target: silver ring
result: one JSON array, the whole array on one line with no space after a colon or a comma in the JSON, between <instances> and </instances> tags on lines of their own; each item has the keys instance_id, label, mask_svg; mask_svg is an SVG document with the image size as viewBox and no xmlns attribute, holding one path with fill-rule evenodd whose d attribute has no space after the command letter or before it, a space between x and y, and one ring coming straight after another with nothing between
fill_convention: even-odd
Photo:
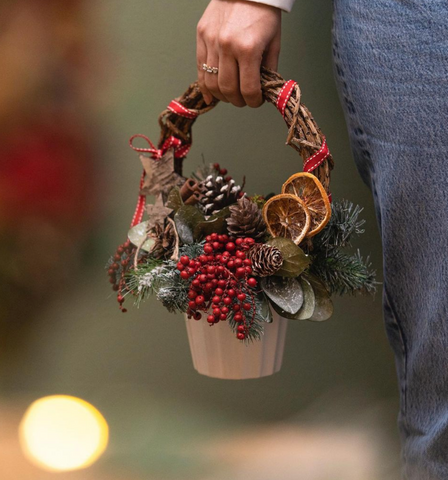
<instances>
[{"instance_id":1,"label":"silver ring","mask_svg":"<svg viewBox=\"0 0 448 480\"><path fill-rule=\"evenodd\" d=\"M202 66L202 69L207 72L210 73L217 74L218 72L218 67L213 67L208 65L204 63Z\"/></svg>"}]
</instances>

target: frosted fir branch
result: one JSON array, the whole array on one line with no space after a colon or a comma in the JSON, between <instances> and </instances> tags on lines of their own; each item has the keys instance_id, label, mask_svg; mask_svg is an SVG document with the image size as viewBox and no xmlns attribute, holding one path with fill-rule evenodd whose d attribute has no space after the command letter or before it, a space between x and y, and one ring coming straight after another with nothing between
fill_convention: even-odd
<instances>
[{"instance_id":1,"label":"frosted fir branch","mask_svg":"<svg viewBox=\"0 0 448 480\"><path fill-rule=\"evenodd\" d=\"M313 238L314 249L325 249L351 247L351 237L360 235L366 231L362 228L365 223L365 219L359 219L359 216L363 210L363 208L347 200L333 202L330 220L325 228Z\"/></svg>"},{"instance_id":2,"label":"frosted fir branch","mask_svg":"<svg viewBox=\"0 0 448 480\"><path fill-rule=\"evenodd\" d=\"M349 255L338 250L334 249L324 254L316 256L310 268L310 272L318 276L324 283L331 294L337 294L341 295L348 294L354 295L359 294L374 294L379 284L376 280L376 271L371 269L371 263L369 257L363 260L359 250L353 255Z\"/></svg>"}]
</instances>

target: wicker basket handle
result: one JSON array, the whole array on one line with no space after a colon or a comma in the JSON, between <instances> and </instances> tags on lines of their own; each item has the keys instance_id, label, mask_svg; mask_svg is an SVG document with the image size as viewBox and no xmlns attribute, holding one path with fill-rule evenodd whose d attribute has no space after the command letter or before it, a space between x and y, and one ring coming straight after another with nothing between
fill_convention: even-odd
<instances>
[{"instance_id":1,"label":"wicker basket handle","mask_svg":"<svg viewBox=\"0 0 448 480\"><path fill-rule=\"evenodd\" d=\"M295 83L283 112L285 120L289 130L286 143L299 152L304 163L323 148L325 139L311 114L305 105L301 103L301 94L299 86ZM195 115L190 118L175 113L170 109L166 109L159 115L159 122L161 129L161 133L158 144L159 149L172 136L180 139L184 145L192 145L192 127L197 117L213 109L220 101L216 101L210 105L206 104L196 81L190 85L186 92L175 100ZM277 73L262 66L261 73L261 83L264 100L277 106L277 100L286 81ZM334 164L331 154L328 154L324 160L313 172L319 179L329 194L330 174ZM182 174L182 166L183 158L176 158L175 169L177 173Z\"/></svg>"}]
</instances>

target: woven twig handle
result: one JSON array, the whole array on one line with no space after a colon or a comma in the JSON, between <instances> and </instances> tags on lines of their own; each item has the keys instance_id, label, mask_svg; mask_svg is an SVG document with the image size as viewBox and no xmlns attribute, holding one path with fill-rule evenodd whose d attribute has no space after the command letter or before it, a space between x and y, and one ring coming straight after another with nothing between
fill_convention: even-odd
<instances>
[{"instance_id":1,"label":"woven twig handle","mask_svg":"<svg viewBox=\"0 0 448 480\"><path fill-rule=\"evenodd\" d=\"M324 141L324 137L318 126L307 107L301 103L301 94L299 86L295 84L285 108L284 117L289 130L286 143L299 152L304 162L310 157L319 151ZM188 145L192 143L192 126L197 118L187 118L176 114L166 108L159 116L159 122L161 129L161 133L158 145L159 149L171 135L181 139L183 143ZM181 104L199 116L209 111L220 102L216 101L210 105L206 104L197 82L191 84L185 93L176 99ZM261 74L261 83L263 95L265 100L275 105L285 81L277 72L262 67ZM330 173L334 165L331 153L313 173L318 177L328 194L329 193ZM175 165L175 172L182 174L182 158L177 158Z\"/></svg>"}]
</instances>

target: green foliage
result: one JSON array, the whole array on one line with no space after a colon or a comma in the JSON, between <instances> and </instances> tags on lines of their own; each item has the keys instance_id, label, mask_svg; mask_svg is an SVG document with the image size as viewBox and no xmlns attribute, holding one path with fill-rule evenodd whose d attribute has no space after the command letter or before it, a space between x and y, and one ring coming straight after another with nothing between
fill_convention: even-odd
<instances>
[{"instance_id":1,"label":"green foliage","mask_svg":"<svg viewBox=\"0 0 448 480\"><path fill-rule=\"evenodd\" d=\"M187 310L188 300L187 296L189 288L188 282L182 279L174 261L171 260L162 262L151 257L147 257L144 262L139 265L137 270L133 269L129 271L126 277L126 283L127 295L131 294L135 297L137 306L151 295L155 295L158 300L172 313L179 312L183 313Z\"/></svg>"},{"instance_id":2,"label":"green foliage","mask_svg":"<svg viewBox=\"0 0 448 480\"><path fill-rule=\"evenodd\" d=\"M273 274L277 276L288 277L297 277L308 267L312 260L305 254L303 250L290 239L282 237L277 237L268 240L267 244L280 250L283 260L283 265Z\"/></svg>"},{"instance_id":3,"label":"green foliage","mask_svg":"<svg viewBox=\"0 0 448 480\"><path fill-rule=\"evenodd\" d=\"M324 229L313 238L314 249L342 248L351 246L351 238L355 235L359 235L365 232L361 227L365 224L365 220L358 218L363 209L359 205L355 205L347 200L333 202L331 216L330 220Z\"/></svg>"},{"instance_id":4,"label":"green foliage","mask_svg":"<svg viewBox=\"0 0 448 480\"><path fill-rule=\"evenodd\" d=\"M264 323L269 323L273 322L272 313L269 306L269 302L263 292L254 295L255 314L254 321L250 328L244 341L246 343L250 343L256 340L259 340L263 334L264 330ZM234 313L231 309L228 321L231 328L235 335L237 334L237 328L240 323L236 322L233 317ZM247 289L242 288L244 292L249 297L252 293ZM248 318L252 314L252 310L247 313Z\"/></svg>"},{"instance_id":5,"label":"green foliage","mask_svg":"<svg viewBox=\"0 0 448 480\"><path fill-rule=\"evenodd\" d=\"M371 264L368 256L365 260L361 256L359 250L353 255L347 254L337 249L333 248L328 250L325 254L316 255L310 268L310 272L318 277L324 283L331 295L335 293L340 295L349 294L353 295L358 293L365 294L371 294L375 293L378 282L375 281L376 272L371 269Z\"/></svg>"},{"instance_id":6,"label":"green foliage","mask_svg":"<svg viewBox=\"0 0 448 480\"><path fill-rule=\"evenodd\" d=\"M375 294L377 284L375 280L376 272L372 270L369 258L363 259L358 251L354 254L346 253L342 249L350 247L352 238L365 232L362 228L366 221L358 218L363 208L346 200L335 202L332 206L332 214L329 222L323 230L313 238L313 249L312 253L313 261L309 271L320 279L331 294L336 293L340 295L349 294Z\"/></svg>"}]
</instances>

